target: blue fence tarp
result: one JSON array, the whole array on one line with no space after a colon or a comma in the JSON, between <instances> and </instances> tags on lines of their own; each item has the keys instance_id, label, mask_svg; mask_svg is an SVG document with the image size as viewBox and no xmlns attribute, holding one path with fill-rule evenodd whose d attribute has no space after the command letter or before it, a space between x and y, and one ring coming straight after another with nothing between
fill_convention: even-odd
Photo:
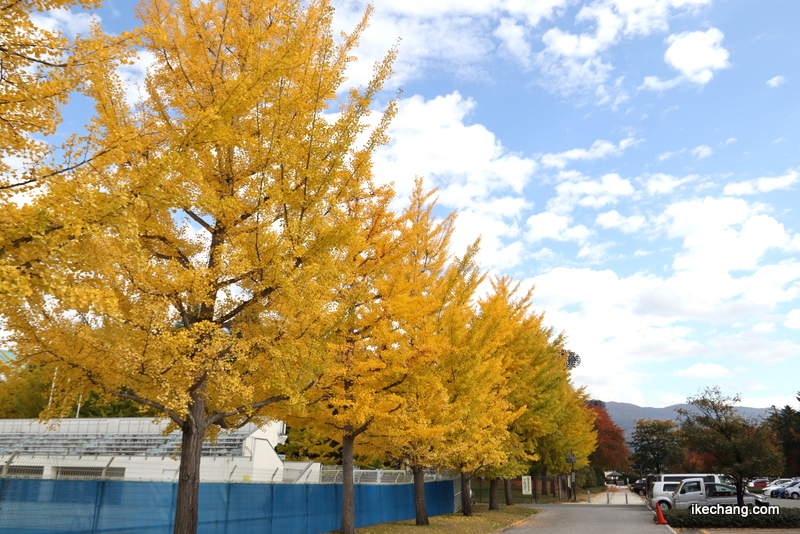
<instances>
[{"instance_id":1,"label":"blue fence tarp","mask_svg":"<svg viewBox=\"0 0 800 534\"><path fill-rule=\"evenodd\" d=\"M172 533L176 490L176 483L107 481L0 479L0 534L68 533L73 534L167 534ZM199 534L319 534L339 528L341 519L342 485L282 485L227 483L202 483L200 491ZM414 518L413 485L355 485L356 527ZM453 482L448 481L426 483L426 499L429 516L454 512Z\"/></svg>"}]
</instances>

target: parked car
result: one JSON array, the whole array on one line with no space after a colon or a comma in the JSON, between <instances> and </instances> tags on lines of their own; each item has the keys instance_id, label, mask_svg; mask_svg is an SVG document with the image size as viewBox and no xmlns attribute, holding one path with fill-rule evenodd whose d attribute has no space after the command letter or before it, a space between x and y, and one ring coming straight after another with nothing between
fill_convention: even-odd
<instances>
[{"instance_id":1,"label":"parked car","mask_svg":"<svg viewBox=\"0 0 800 534\"><path fill-rule=\"evenodd\" d=\"M799 499L800 499L800 486L795 486L787 489L784 494L784 498Z\"/></svg>"},{"instance_id":2,"label":"parked car","mask_svg":"<svg viewBox=\"0 0 800 534\"><path fill-rule=\"evenodd\" d=\"M765 487L770 484L768 479L756 479L749 483L749 487L759 488L760 487Z\"/></svg>"},{"instance_id":3,"label":"parked car","mask_svg":"<svg viewBox=\"0 0 800 534\"><path fill-rule=\"evenodd\" d=\"M672 496L680 484L680 482L654 482L648 496L648 500L652 509L658 506L663 510L669 509L673 507Z\"/></svg>"},{"instance_id":4,"label":"parked car","mask_svg":"<svg viewBox=\"0 0 800 534\"><path fill-rule=\"evenodd\" d=\"M634 492L640 495L645 496L646 492L646 479L641 479L630 485L630 491Z\"/></svg>"},{"instance_id":5,"label":"parked car","mask_svg":"<svg viewBox=\"0 0 800 534\"><path fill-rule=\"evenodd\" d=\"M782 478L776 480L772 482L767 486L763 490L763 494L767 496L772 496L773 491L782 487L787 484L792 482L794 479L786 478Z\"/></svg>"},{"instance_id":6,"label":"parked car","mask_svg":"<svg viewBox=\"0 0 800 534\"><path fill-rule=\"evenodd\" d=\"M785 498L785 494L788 489L798 487L800 484L800 478L783 486L777 489L772 492L773 496L781 498Z\"/></svg>"},{"instance_id":7,"label":"parked car","mask_svg":"<svg viewBox=\"0 0 800 534\"><path fill-rule=\"evenodd\" d=\"M683 480L672 496L674 508L680 510L687 509L694 503L701 505L734 505L738 503L735 486L713 482L706 482L701 478ZM768 505L769 503L765 497L746 492L743 497L745 505Z\"/></svg>"}]
</instances>

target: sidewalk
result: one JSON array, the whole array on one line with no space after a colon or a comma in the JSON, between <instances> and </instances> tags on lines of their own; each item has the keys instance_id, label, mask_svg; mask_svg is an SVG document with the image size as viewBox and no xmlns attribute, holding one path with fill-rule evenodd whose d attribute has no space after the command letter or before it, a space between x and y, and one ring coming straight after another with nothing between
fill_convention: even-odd
<instances>
[{"instance_id":1,"label":"sidewalk","mask_svg":"<svg viewBox=\"0 0 800 534\"><path fill-rule=\"evenodd\" d=\"M590 494L590 502L587 503L587 493L579 494L577 503L569 503L565 502L562 504L567 504L618 505L646 505L646 499L639 495L630 491L627 488L611 486L605 493Z\"/></svg>"},{"instance_id":2,"label":"sidewalk","mask_svg":"<svg viewBox=\"0 0 800 534\"><path fill-rule=\"evenodd\" d=\"M597 506L578 503L571 506L563 504L537 505L526 505L543 511L501 532L504 534L582 534L586 533L611 534L670 534L674 532L666 525L658 525L653 522L653 513L640 501L638 506L624 506L624 495L622 505Z\"/></svg>"}]
</instances>

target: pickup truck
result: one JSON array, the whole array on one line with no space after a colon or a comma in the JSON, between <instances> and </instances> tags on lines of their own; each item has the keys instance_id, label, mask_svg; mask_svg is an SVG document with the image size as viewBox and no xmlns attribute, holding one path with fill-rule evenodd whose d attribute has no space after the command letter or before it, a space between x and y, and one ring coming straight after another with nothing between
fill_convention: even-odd
<instances>
[{"instance_id":1,"label":"pickup truck","mask_svg":"<svg viewBox=\"0 0 800 534\"><path fill-rule=\"evenodd\" d=\"M672 496L673 504L676 510L687 509L694 503L702 506L711 505L737 505L736 488L731 485L714 482L707 482L700 478L690 478L682 481ZM760 506L770 504L764 496L745 492L744 497L744 504L751 506L756 505Z\"/></svg>"}]
</instances>

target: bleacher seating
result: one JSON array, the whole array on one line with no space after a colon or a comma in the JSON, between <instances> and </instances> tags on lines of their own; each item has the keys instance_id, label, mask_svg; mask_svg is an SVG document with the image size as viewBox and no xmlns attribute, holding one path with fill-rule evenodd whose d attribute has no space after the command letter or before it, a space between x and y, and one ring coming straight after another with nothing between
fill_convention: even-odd
<instances>
[{"instance_id":1,"label":"bleacher seating","mask_svg":"<svg viewBox=\"0 0 800 534\"><path fill-rule=\"evenodd\" d=\"M11 454L16 451L24 455L115 456L171 456L177 454L181 436L178 431L165 436L160 434L126 433L86 434L57 432L59 433L12 433L0 434L0 455ZM251 430L241 430L231 434L221 433L215 442L206 441L203 446L202 456L243 456L243 445Z\"/></svg>"}]
</instances>

